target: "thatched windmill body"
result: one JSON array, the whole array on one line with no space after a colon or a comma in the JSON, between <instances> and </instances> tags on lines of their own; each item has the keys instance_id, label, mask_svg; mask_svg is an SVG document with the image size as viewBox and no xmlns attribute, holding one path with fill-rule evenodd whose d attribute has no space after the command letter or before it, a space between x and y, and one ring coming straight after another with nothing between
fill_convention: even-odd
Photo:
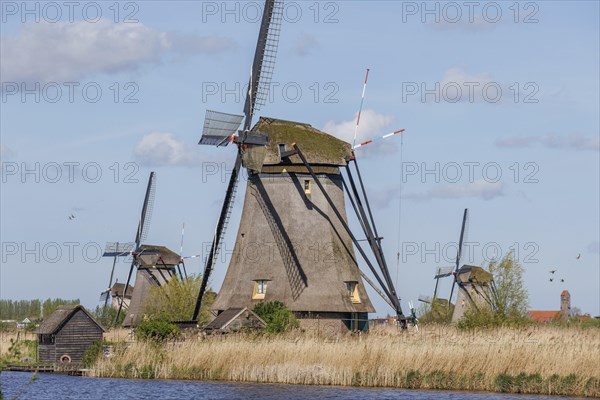
<instances>
[{"instance_id":1,"label":"thatched windmill body","mask_svg":"<svg viewBox=\"0 0 600 400\"><path fill-rule=\"evenodd\" d=\"M277 145L295 143L303 148L304 155L313 168L331 201L346 221L343 183L340 168L347 165L346 157L351 155L350 145L305 124L261 118L254 128L268 134L270 141L262 168L249 174L241 220L232 257L223 283L212 308L219 312L232 308L253 307L258 301L281 300L301 318L335 319L353 329L362 328L367 318L367 313L375 311L367 294L356 261L352 240L300 158L296 155L281 160Z\"/></svg>"},{"instance_id":2,"label":"thatched windmill body","mask_svg":"<svg viewBox=\"0 0 600 400\"><path fill-rule=\"evenodd\" d=\"M455 274L455 279L458 289L457 297L452 316L452 322L458 322L465 314L469 310L474 309L478 310L484 307L489 307L493 308L494 303L495 289L493 275L480 267L468 265L463 265Z\"/></svg>"},{"instance_id":3,"label":"thatched windmill body","mask_svg":"<svg viewBox=\"0 0 600 400\"><path fill-rule=\"evenodd\" d=\"M368 312L375 312L362 280L366 278L403 319L403 314L383 254L356 160L351 145L316 129L308 124L261 117L255 127L251 125L253 113L264 103L273 69L280 28L282 5L280 1L267 0L260 31L243 116L208 111L200 144L222 146L232 143L237 145L237 158L225 195L210 253L207 258L201 287L193 319L197 318L208 282L232 210L237 178L242 167L248 169L248 180L240 224L232 257L222 286L211 308L219 313L232 308L252 308L260 301L281 300L308 326L323 318L341 330L366 330ZM344 194L349 196L376 262L371 261L348 226ZM365 261L377 283L373 283L358 267L355 248ZM354 163L358 180L354 178L349 168ZM340 170L346 170L348 185ZM243 119L243 129L236 133Z\"/></svg>"}]
</instances>

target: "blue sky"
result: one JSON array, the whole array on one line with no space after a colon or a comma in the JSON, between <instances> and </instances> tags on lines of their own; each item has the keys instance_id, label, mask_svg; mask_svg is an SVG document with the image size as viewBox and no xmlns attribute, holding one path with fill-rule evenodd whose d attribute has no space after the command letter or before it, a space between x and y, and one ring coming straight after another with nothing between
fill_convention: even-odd
<instances>
[{"instance_id":1,"label":"blue sky","mask_svg":"<svg viewBox=\"0 0 600 400\"><path fill-rule=\"evenodd\" d=\"M371 69L359 134L360 140L405 127L406 134L357 151L386 253L403 304L433 290L435 267L451 265L464 207L470 209L468 263L479 265L513 247L523 265L532 309L558 309L560 291L570 290L573 305L594 315L600 314L599 205L599 6L597 2L474 3L473 14L463 3L423 2L322 2L287 2L271 99L258 114L305 122L351 142L366 67ZM78 3L71 12L62 2L54 9L37 2L27 3L29 14L19 2L2 2L0 127L2 154L1 227L2 254L0 298L79 298L91 308L107 285L111 262L96 255L106 241L133 241L148 172L157 171L157 194L148 241L179 250L182 222L186 224L184 254L198 254L210 242L235 150L197 146L206 108L240 114L258 29L256 11L263 2L119 2L118 16L112 2ZM244 191L241 185L224 248L232 251ZM229 259L224 256L217 266L211 285L219 289ZM374 293L370 294L380 316L392 310ZM125 260L117 268L118 281L124 282L129 264ZM188 263L189 270L198 274L203 266L197 258ZM551 269L557 269L554 282L549 281Z\"/></svg>"}]
</instances>

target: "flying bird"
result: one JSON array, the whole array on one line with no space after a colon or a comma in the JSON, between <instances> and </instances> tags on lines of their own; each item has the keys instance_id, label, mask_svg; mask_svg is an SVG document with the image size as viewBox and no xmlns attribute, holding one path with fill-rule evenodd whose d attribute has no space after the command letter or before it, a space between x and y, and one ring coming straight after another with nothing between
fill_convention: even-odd
<instances>
[{"instance_id":1,"label":"flying bird","mask_svg":"<svg viewBox=\"0 0 600 400\"><path fill-rule=\"evenodd\" d=\"M581 256L580 252L576 258L577 259L579 260Z\"/></svg>"},{"instance_id":2,"label":"flying bird","mask_svg":"<svg viewBox=\"0 0 600 400\"><path fill-rule=\"evenodd\" d=\"M72 214L68 216L68 219L71 220L75 219L75 216Z\"/></svg>"},{"instance_id":3,"label":"flying bird","mask_svg":"<svg viewBox=\"0 0 600 400\"><path fill-rule=\"evenodd\" d=\"M553 274L558 270L554 269L556 270L550 270L549 273Z\"/></svg>"},{"instance_id":4,"label":"flying bird","mask_svg":"<svg viewBox=\"0 0 600 400\"><path fill-rule=\"evenodd\" d=\"M554 282L552 281L555 279L551 278L549 280L550 282Z\"/></svg>"},{"instance_id":5,"label":"flying bird","mask_svg":"<svg viewBox=\"0 0 600 400\"><path fill-rule=\"evenodd\" d=\"M564 283L565 280L563 279L559 280L562 282L560 283Z\"/></svg>"}]
</instances>

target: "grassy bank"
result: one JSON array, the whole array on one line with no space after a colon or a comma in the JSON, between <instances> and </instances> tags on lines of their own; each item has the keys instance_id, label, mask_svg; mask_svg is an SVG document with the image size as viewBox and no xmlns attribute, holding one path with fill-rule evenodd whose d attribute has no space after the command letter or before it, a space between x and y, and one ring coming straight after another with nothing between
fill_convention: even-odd
<instances>
[{"instance_id":1,"label":"grassy bank","mask_svg":"<svg viewBox=\"0 0 600 400\"><path fill-rule=\"evenodd\" d=\"M300 336L270 337L232 336L157 345L150 343L135 343L108 359L100 359L91 370L91 376L170 379L206 379L274 383L414 388L421 389L478 390L504 392L591 396L600 398L600 331L595 329L541 328L534 327L523 330L502 329L491 331L465 332L446 327L426 327L418 333L399 334L395 331L373 333L359 337L325 338Z\"/></svg>"}]
</instances>

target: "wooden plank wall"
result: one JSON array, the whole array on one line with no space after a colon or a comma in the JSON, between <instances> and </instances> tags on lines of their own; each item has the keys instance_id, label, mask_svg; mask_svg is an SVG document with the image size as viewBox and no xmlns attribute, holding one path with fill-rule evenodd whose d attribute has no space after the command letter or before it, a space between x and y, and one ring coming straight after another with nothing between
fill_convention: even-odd
<instances>
[{"instance_id":1,"label":"wooden plank wall","mask_svg":"<svg viewBox=\"0 0 600 400\"><path fill-rule=\"evenodd\" d=\"M55 336L55 345L39 345L39 356L41 362L47 362L58 363L63 355L68 355L73 363L81 362L83 355L93 342L102 339L103 334L101 328L96 325L83 311L78 310L66 323L62 328Z\"/></svg>"}]
</instances>

